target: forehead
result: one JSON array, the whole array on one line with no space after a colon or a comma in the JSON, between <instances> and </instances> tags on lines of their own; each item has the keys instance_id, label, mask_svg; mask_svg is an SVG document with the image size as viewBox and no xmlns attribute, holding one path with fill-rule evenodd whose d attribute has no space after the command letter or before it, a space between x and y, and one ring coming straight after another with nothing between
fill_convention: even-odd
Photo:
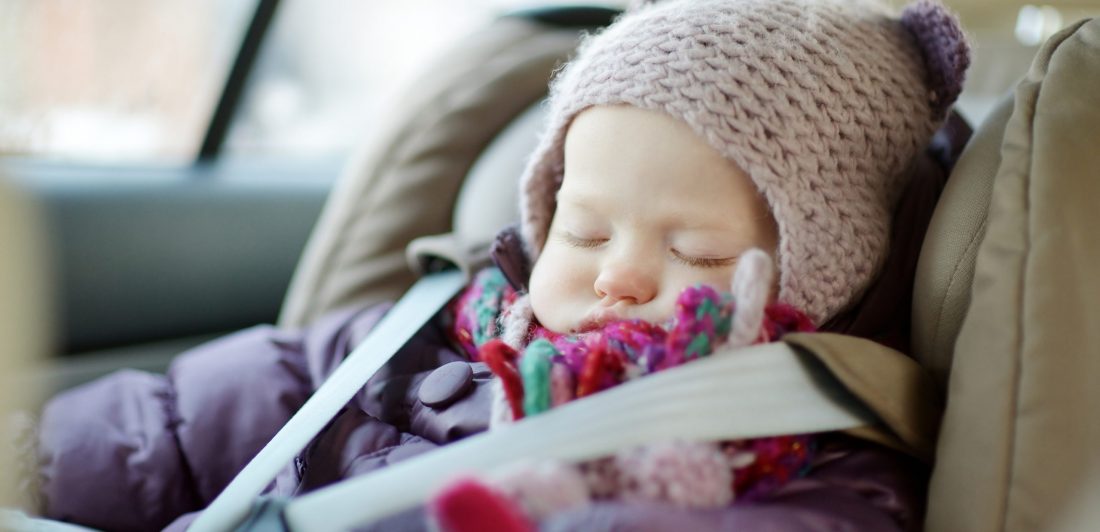
<instances>
[{"instance_id":1,"label":"forehead","mask_svg":"<svg viewBox=\"0 0 1100 532\"><path fill-rule=\"evenodd\" d=\"M725 218L746 202L754 200L758 193L748 176L709 144L685 123L664 113L627 106L592 107L578 115L568 131L565 142L565 175L558 197L560 205L573 204L598 210L602 213L615 214L617 208L628 209L631 216L668 215L681 218Z\"/></svg>"}]
</instances>

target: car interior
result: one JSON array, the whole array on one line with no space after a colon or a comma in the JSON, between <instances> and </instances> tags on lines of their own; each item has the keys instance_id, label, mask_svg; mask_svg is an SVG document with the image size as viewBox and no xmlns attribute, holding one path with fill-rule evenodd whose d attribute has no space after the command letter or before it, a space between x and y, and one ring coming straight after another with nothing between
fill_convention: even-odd
<instances>
[{"instance_id":1,"label":"car interior","mask_svg":"<svg viewBox=\"0 0 1100 532\"><path fill-rule=\"evenodd\" d=\"M32 411L49 396L121 368L161 372L179 352L233 331L265 323L296 329L348 304L397 300L440 258L463 268L484 260L493 236L519 213L486 205L516 205L518 176L543 124L546 83L573 51L581 34L609 24L623 4L476 3L443 9L428 1L403 17L445 16L448 9L468 12L436 49L420 51L405 73L374 72L388 89L363 109L335 111L359 118L338 142L290 136L289 141L325 147L302 156L278 147L266 152L245 142L250 111L292 100L285 76L272 81L262 73L296 43L281 39L288 26L322 35L341 13L306 17L303 2L260 0L235 7L223 61L199 136L182 155L98 159L34 141L0 143L0 374L0 407ZM1033 5L1015 1L948 0L974 44L973 61L956 110L975 130L945 187L924 240L913 289L912 356L947 400L942 419L917 422L870 399L876 389L836 366L828 369L849 395L876 414L885 439L936 450L926 530L1090 530L1100 525L1093 503L1100 494L1099 387L1087 377L1100 371L1100 340L1094 331L1098 310L1064 300L1062 285L1100 289L1090 274L1092 259L1100 259L1100 239L1090 234L1088 204L1100 196L1094 164L1100 67L1100 2L1082 0ZM4 486L0 506L16 506L16 487ZM45 20L29 3L10 13ZM0 111L25 120L14 104L0 103ZM371 71L372 62L338 67ZM301 45L321 48L324 38ZM1025 246L1011 237L1025 233Z\"/></svg>"}]
</instances>

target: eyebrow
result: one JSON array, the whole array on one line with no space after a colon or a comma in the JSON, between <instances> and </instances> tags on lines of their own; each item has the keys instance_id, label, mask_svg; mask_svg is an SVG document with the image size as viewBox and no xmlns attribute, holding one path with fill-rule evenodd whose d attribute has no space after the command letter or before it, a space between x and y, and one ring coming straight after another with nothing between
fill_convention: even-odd
<instances>
[{"instance_id":1,"label":"eyebrow","mask_svg":"<svg viewBox=\"0 0 1100 532\"><path fill-rule=\"evenodd\" d=\"M700 218L692 219L688 214L668 214L657 217L654 213L650 212L651 219L656 220L658 225L677 231L706 232L726 231L735 229L724 223L720 217L706 216L704 220ZM602 216L607 214L611 207L607 202L600 201L596 196L582 194L558 195L557 196L558 205L568 204L572 207L581 209L587 213L597 214Z\"/></svg>"},{"instance_id":2,"label":"eyebrow","mask_svg":"<svg viewBox=\"0 0 1100 532\"><path fill-rule=\"evenodd\" d=\"M607 203L592 195L574 193L564 194L559 190L555 195L555 200L558 205L566 203L592 211L599 211L601 207L607 208Z\"/></svg>"}]
</instances>

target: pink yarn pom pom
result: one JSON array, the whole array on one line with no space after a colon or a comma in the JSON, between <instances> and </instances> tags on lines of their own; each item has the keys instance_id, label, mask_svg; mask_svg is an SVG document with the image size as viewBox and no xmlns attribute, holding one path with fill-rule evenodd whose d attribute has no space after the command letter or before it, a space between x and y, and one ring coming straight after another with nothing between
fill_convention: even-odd
<instances>
[{"instance_id":1,"label":"pink yarn pom pom","mask_svg":"<svg viewBox=\"0 0 1100 532\"><path fill-rule=\"evenodd\" d=\"M590 499L590 494L584 478L576 467L552 460L534 462L521 462L510 466L500 472L492 481L492 485L518 502L533 519L539 520L557 512L587 504Z\"/></svg>"},{"instance_id":2,"label":"pink yarn pom pom","mask_svg":"<svg viewBox=\"0 0 1100 532\"><path fill-rule=\"evenodd\" d=\"M683 508L710 508L726 506L734 500L733 475L728 459L716 444L709 443L674 441L665 443L650 445L619 453L616 458L621 477L620 493L623 499L636 500L663 501Z\"/></svg>"}]
</instances>

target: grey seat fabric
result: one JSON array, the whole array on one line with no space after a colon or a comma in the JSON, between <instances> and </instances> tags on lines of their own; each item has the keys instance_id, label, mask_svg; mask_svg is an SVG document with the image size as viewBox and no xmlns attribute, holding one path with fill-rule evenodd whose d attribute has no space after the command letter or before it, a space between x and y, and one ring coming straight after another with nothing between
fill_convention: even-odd
<instances>
[{"instance_id":1,"label":"grey seat fabric","mask_svg":"<svg viewBox=\"0 0 1100 532\"><path fill-rule=\"evenodd\" d=\"M534 150L547 112L539 102L526 110L504 129L475 161L455 201L454 216L450 233L420 237L412 241L406 250L407 259L411 268L421 274L429 270L432 259L442 258L462 269L468 277L477 268L489 262L489 248L496 234L503 228L518 221L518 177L523 170L528 154Z\"/></svg>"},{"instance_id":2,"label":"grey seat fabric","mask_svg":"<svg viewBox=\"0 0 1100 532\"><path fill-rule=\"evenodd\" d=\"M499 134L475 162L457 199L454 218L454 230L472 240L480 242L490 242L500 228L519 219L518 205L519 187L518 178L524 168L528 154L533 152L546 118L546 111L540 102L524 112Z\"/></svg>"}]
</instances>

